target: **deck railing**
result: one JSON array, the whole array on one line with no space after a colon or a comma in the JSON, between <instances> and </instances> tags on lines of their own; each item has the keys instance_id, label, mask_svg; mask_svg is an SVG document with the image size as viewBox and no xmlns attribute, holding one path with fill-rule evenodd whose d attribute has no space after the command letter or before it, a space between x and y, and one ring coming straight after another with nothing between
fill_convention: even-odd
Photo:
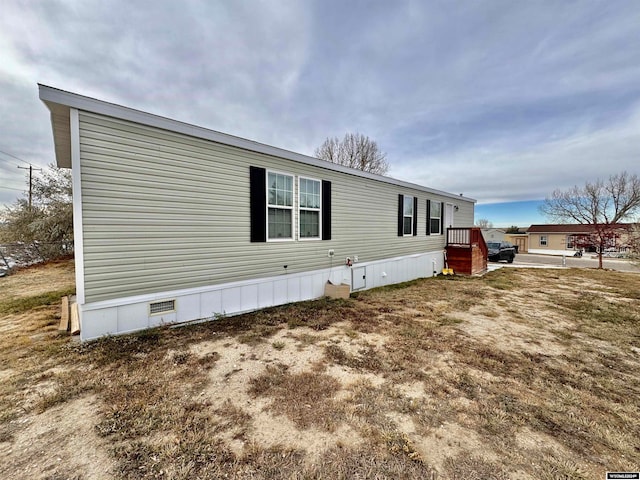
<instances>
[{"instance_id":1,"label":"deck railing","mask_svg":"<svg viewBox=\"0 0 640 480\"><path fill-rule=\"evenodd\" d=\"M470 248L476 245L482 252L485 259L488 255L488 249L480 228L474 227L452 227L447 229L447 246L462 248Z\"/></svg>"}]
</instances>

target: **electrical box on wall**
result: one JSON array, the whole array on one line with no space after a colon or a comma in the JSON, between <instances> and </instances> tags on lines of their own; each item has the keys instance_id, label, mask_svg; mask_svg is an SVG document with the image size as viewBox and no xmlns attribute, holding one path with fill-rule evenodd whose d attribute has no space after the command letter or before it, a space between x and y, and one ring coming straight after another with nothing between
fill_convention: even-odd
<instances>
[{"instance_id":1,"label":"electrical box on wall","mask_svg":"<svg viewBox=\"0 0 640 480\"><path fill-rule=\"evenodd\" d=\"M335 253L334 249L329 249L328 252L327 256L329 257L333 257Z\"/></svg>"}]
</instances>

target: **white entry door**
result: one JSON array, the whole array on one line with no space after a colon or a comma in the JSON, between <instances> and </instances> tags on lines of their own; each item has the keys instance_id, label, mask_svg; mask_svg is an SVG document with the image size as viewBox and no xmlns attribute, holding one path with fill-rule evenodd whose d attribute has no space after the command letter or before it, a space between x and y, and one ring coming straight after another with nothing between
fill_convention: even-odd
<instances>
[{"instance_id":1,"label":"white entry door","mask_svg":"<svg viewBox=\"0 0 640 480\"><path fill-rule=\"evenodd\" d=\"M450 203L446 203L445 206L444 221L444 225L445 229L448 228L453 227L454 221L454 205Z\"/></svg>"}]
</instances>

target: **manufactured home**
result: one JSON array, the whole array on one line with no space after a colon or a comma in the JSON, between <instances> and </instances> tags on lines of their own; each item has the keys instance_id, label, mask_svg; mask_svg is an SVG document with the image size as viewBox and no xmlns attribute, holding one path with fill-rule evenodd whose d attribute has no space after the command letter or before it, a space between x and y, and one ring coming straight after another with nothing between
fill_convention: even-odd
<instances>
[{"instance_id":1,"label":"manufactured home","mask_svg":"<svg viewBox=\"0 0 640 480\"><path fill-rule=\"evenodd\" d=\"M594 237L595 231L594 225L568 224L544 224L540 225L531 225L528 230L529 242L529 253L572 256L578 251L596 252L598 248L598 240ZM629 252L631 224L615 224L611 237L607 241L605 247L607 251L620 252Z\"/></svg>"},{"instance_id":2,"label":"manufactured home","mask_svg":"<svg viewBox=\"0 0 640 480\"><path fill-rule=\"evenodd\" d=\"M57 166L72 170L76 277L76 299L83 340L144 329L164 324L214 318L324 296L326 284L343 285L351 292L439 274L443 268L447 229L473 226L475 199L344 167L300 154L46 86L39 85L40 98L50 110Z\"/></svg>"},{"instance_id":3,"label":"manufactured home","mask_svg":"<svg viewBox=\"0 0 640 480\"><path fill-rule=\"evenodd\" d=\"M505 229L489 228L482 228L481 231L483 237L486 242L500 242L505 241Z\"/></svg>"}]
</instances>

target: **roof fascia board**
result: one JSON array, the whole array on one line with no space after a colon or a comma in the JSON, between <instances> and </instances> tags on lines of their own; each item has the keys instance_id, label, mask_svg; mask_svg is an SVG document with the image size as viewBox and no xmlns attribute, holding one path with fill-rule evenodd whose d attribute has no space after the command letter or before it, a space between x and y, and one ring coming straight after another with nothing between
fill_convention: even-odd
<instances>
[{"instance_id":1,"label":"roof fascia board","mask_svg":"<svg viewBox=\"0 0 640 480\"><path fill-rule=\"evenodd\" d=\"M408 182L349 168L312 157L231 135L130 108L69 92L38 83L40 99L47 104L52 103L112 117L191 136L204 139L250 151L283 158L305 164L379 181L386 183L470 202L476 203L475 199L466 197Z\"/></svg>"}]
</instances>

